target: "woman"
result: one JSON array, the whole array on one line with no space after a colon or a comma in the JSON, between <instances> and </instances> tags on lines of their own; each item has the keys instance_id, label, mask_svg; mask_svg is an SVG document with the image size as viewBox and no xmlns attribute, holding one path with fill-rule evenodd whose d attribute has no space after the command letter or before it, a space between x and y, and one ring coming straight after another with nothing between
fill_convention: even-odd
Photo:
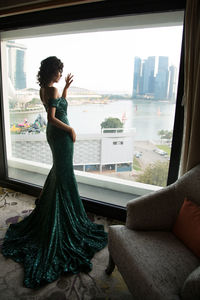
<instances>
[{"instance_id":1,"label":"woman","mask_svg":"<svg viewBox=\"0 0 200 300\"><path fill-rule=\"evenodd\" d=\"M63 68L63 64L58 58L53 56L42 61L38 75L38 80L40 87L40 96L46 110L48 122L46 131L47 139L51 149L53 158L53 165L48 175L38 202L35 208L30 215L20 222L16 224L11 224L7 231L2 248L3 255L24 264L24 286L31 288L37 288L49 282L56 280L61 273L69 273L74 274L81 271L88 272L92 269L92 264L90 260L96 252L105 247L107 243L107 232L104 231L103 225L94 223L88 218L79 195L76 181L73 169L73 145L76 139L76 135L74 130L69 124L67 117L67 103L66 98L68 89L73 80L73 76L70 73L65 79L65 84L61 98L56 88L53 85L61 79Z\"/></svg>"}]
</instances>

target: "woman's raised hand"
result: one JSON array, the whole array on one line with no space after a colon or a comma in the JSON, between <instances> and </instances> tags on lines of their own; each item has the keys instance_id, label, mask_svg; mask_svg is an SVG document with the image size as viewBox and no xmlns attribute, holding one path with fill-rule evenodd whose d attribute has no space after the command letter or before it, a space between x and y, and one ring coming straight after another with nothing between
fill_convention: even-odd
<instances>
[{"instance_id":1,"label":"woman's raised hand","mask_svg":"<svg viewBox=\"0 0 200 300\"><path fill-rule=\"evenodd\" d=\"M73 81L73 76L70 72L67 76L66 78L65 76L65 85L63 90L62 97L66 99L67 95L67 91L69 87Z\"/></svg>"},{"instance_id":2,"label":"woman's raised hand","mask_svg":"<svg viewBox=\"0 0 200 300\"><path fill-rule=\"evenodd\" d=\"M73 76L70 72L67 76L66 78L65 76L65 80L66 84L65 83L66 88L70 88L69 87L73 81Z\"/></svg>"}]
</instances>

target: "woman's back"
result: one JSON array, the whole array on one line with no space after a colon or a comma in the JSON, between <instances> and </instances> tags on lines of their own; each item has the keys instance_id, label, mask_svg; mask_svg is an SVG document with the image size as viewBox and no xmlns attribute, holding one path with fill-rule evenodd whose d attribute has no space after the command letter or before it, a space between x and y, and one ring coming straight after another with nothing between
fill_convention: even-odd
<instances>
[{"instance_id":1,"label":"woman's back","mask_svg":"<svg viewBox=\"0 0 200 300\"><path fill-rule=\"evenodd\" d=\"M44 105L48 105L49 98L50 99L55 99L59 98L59 94L57 89L54 87L41 87L40 90L40 98L41 100Z\"/></svg>"}]
</instances>

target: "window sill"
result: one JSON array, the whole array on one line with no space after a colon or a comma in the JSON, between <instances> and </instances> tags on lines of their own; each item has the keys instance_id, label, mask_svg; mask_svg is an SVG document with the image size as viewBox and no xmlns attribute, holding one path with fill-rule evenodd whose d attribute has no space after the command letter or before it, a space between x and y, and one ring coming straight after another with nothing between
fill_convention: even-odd
<instances>
[{"instance_id":1,"label":"window sill","mask_svg":"<svg viewBox=\"0 0 200 300\"><path fill-rule=\"evenodd\" d=\"M112 204L123 207L126 207L127 202L130 200L138 197L161 189L161 187L116 178L92 173L79 171L75 170L75 173L79 189L79 192L82 197L96 200L102 202ZM25 160L12 158L8 160L9 178L17 178L24 182L28 182L35 185L42 187L51 167L52 166L40 163L33 163Z\"/></svg>"}]
</instances>

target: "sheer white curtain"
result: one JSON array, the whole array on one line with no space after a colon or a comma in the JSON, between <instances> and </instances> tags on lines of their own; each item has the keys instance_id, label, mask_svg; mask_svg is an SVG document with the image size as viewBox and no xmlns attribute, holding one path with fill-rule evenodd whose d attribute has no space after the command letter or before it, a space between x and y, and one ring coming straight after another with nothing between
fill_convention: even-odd
<instances>
[{"instance_id":1,"label":"sheer white curtain","mask_svg":"<svg viewBox=\"0 0 200 300\"><path fill-rule=\"evenodd\" d=\"M183 100L184 110L184 131L182 151L180 173L182 175L200 162L200 0L187 0L186 8L185 21L185 71L184 94Z\"/></svg>"}]
</instances>

